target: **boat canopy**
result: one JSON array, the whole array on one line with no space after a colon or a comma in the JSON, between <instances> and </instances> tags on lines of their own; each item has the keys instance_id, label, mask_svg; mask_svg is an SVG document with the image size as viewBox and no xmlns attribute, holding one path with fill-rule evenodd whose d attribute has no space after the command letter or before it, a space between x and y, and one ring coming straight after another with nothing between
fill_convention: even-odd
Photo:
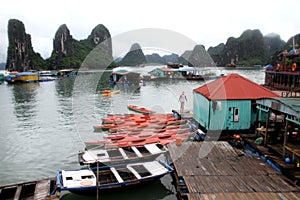
<instances>
[{"instance_id":1,"label":"boat canopy","mask_svg":"<svg viewBox=\"0 0 300 200\"><path fill-rule=\"evenodd\" d=\"M33 75L37 75L37 73L35 72L21 72L16 75L21 76L26 76Z\"/></svg>"}]
</instances>

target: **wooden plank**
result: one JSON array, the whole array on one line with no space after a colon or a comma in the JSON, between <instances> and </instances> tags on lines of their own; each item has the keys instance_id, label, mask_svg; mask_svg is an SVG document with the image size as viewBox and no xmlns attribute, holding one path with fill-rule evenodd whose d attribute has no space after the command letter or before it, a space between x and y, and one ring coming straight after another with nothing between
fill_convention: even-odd
<instances>
[{"instance_id":1,"label":"wooden plank","mask_svg":"<svg viewBox=\"0 0 300 200\"><path fill-rule=\"evenodd\" d=\"M22 185L18 185L14 196L14 200L19 200L22 188Z\"/></svg>"},{"instance_id":2,"label":"wooden plank","mask_svg":"<svg viewBox=\"0 0 300 200\"><path fill-rule=\"evenodd\" d=\"M187 188L190 194L191 193L200 193L198 192L203 191L204 188L202 184L197 181L197 178L199 177L184 177L188 180L185 181Z\"/></svg>"},{"instance_id":3,"label":"wooden plank","mask_svg":"<svg viewBox=\"0 0 300 200\"><path fill-rule=\"evenodd\" d=\"M200 188L198 192L199 193L208 193L209 188L208 190L207 186L208 188L207 184L209 184L204 180L202 176L198 177L197 178L197 183L198 181L200 185L201 183L201 187L198 188Z\"/></svg>"},{"instance_id":4,"label":"wooden plank","mask_svg":"<svg viewBox=\"0 0 300 200\"><path fill-rule=\"evenodd\" d=\"M285 193L278 193L278 194L280 197L282 199L287 198L285 199L294 200L299 200L300 198L300 192L287 192Z\"/></svg>"},{"instance_id":5,"label":"wooden plank","mask_svg":"<svg viewBox=\"0 0 300 200\"><path fill-rule=\"evenodd\" d=\"M237 188L238 192L253 192L252 188L244 182L244 180L239 176L228 176L228 180Z\"/></svg>"},{"instance_id":6,"label":"wooden plank","mask_svg":"<svg viewBox=\"0 0 300 200\"><path fill-rule=\"evenodd\" d=\"M218 178L220 182L221 184L222 182L222 185L224 192L238 192L238 188L232 183L228 176L219 176Z\"/></svg>"},{"instance_id":7,"label":"wooden plank","mask_svg":"<svg viewBox=\"0 0 300 200\"><path fill-rule=\"evenodd\" d=\"M48 195L50 186L50 180L41 180L43 181L38 181L36 185L35 190L34 198L35 200L39 200L46 199L44 198Z\"/></svg>"}]
</instances>

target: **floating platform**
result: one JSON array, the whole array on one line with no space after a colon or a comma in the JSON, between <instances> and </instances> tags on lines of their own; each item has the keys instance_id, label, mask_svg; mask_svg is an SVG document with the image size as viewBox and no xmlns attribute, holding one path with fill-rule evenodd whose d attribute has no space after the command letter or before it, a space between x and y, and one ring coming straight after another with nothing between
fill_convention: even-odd
<instances>
[{"instance_id":1,"label":"floating platform","mask_svg":"<svg viewBox=\"0 0 300 200\"><path fill-rule=\"evenodd\" d=\"M11 200L39 200L52 199L56 199L54 198L48 198L49 192L54 189L54 179L56 178L48 178L50 179L45 179L26 182L21 183L17 183L5 185L0 185L0 199Z\"/></svg>"},{"instance_id":2,"label":"floating platform","mask_svg":"<svg viewBox=\"0 0 300 200\"><path fill-rule=\"evenodd\" d=\"M192 200L201 199L263 199L300 199L300 188L287 178L258 156L251 156L238 149L233 148L228 142L214 141L206 142L186 142L181 144L181 146L177 146L173 143L169 144L168 148L175 172L173 177L175 181L179 199L188 199Z\"/></svg>"}]
</instances>

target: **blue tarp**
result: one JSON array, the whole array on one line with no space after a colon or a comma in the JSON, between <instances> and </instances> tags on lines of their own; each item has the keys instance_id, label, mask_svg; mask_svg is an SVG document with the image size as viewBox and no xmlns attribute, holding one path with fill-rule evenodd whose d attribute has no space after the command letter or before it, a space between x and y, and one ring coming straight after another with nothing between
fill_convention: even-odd
<instances>
[{"instance_id":1,"label":"blue tarp","mask_svg":"<svg viewBox=\"0 0 300 200\"><path fill-rule=\"evenodd\" d=\"M264 67L268 70L270 70L274 67L270 64L269 64Z\"/></svg>"},{"instance_id":2,"label":"blue tarp","mask_svg":"<svg viewBox=\"0 0 300 200\"><path fill-rule=\"evenodd\" d=\"M21 72L17 74L18 76L27 75L35 75L38 73L32 72Z\"/></svg>"}]
</instances>

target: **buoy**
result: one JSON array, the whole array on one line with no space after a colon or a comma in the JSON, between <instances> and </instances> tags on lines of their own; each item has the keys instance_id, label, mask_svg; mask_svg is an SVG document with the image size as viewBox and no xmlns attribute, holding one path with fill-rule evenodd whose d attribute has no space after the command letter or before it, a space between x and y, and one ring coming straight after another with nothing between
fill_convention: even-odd
<instances>
[{"instance_id":1,"label":"buoy","mask_svg":"<svg viewBox=\"0 0 300 200\"><path fill-rule=\"evenodd\" d=\"M280 70L281 66L280 64L277 64L276 69L277 71Z\"/></svg>"},{"instance_id":2,"label":"buoy","mask_svg":"<svg viewBox=\"0 0 300 200\"><path fill-rule=\"evenodd\" d=\"M182 145L182 141L180 137L177 137L175 141L176 145L177 146L181 146Z\"/></svg>"},{"instance_id":3,"label":"buoy","mask_svg":"<svg viewBox=\"0 0 300 200\"><path fill-rule=\"evenodd\" d=\"M297 68L297 64L295 63L293 63L292 67L292 71L296 71Z\"/></svg>"}]
</instances>

